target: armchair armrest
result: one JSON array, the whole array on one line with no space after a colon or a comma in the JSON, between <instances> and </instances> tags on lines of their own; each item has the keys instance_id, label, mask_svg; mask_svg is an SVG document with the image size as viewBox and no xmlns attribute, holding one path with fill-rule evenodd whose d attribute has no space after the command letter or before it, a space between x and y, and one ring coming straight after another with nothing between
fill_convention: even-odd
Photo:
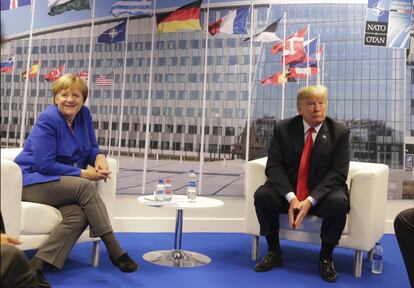
<instances>
[{"instance_id":1,"label":"armchair armrest","mask_svg":"<svg viewBox=\"0 0 414 288\"><path fill-rule=\"evenodd\" d=\"M259 235L259 225L256 214L254 206L254 200L253 196L258 187L264 184L267 179L265 172L267 157L254 160L247 163L245 177L245 194L246 198L245 205L245 233L255 235Z\"/></svg>"},{"instance_id":2,"label":"armchair armrest","mask_svg":"<svg viewBox=\"0 0 414 288\"><path fill-rule=\"evenodd\" d=\"M346 237L346 246L365 251L369 251L384 233L385 214L388 188L389 167L383 164L355 162L351 162L351 169L355 171L350 180L350 203L351 207L349 215L349 226L348 237Z\"/></svg>"},{"instance_id":3,"label":"armchair armrest","mask_svg":"<svg viewBox=\"0 0 414 288\"><path fill-rule=\"evenodd\" d=\"M21 209L22 181L22 173L20 167L12 161L1 158L1 211L5 227L7 233L16 237L20 237Z\"/></svg>"},{"instance_id":4,"label":"armchair armrest","mask_svg":"<svg viewBox=\"0 0 414 288\"><path fill-rule=\"evenodd\" d=\"M100 195L106 206L111 222L113 221L114 213L115 200L117 181L117 175L118 169L117 164L117 160L113 158L107 157L107 161L109 168L111 172L111 179L109 179L105 182L102 180L98 181L97 184L98 191Z\"/></svg>"}]
</instances>

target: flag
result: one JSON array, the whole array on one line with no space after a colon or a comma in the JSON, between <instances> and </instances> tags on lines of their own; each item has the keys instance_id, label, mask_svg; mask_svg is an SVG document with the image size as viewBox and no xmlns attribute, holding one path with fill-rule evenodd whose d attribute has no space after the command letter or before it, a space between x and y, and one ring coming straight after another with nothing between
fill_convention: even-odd
<instances>
[{"instance_id":1,"label":"flag","mask_svg":"<svg viewBox=\"0 0 414 288\"><path fill-rule=\"evenodd\" d=\"M53 82L55 81L62 76L64 65L60 66L57 66L59 67L55 69L50 72L46 75L45 76L45 80L48 81Z\"/></svg>"},{"instance_id":2,"label":"flag","mask_svg":"<svg viewBox=\"0 0 414 288\"><path fill-rule=\"evenodd\" d=\"M151 1L141 1L125 0L123 1L118 1L113 4L111 10L111 14L116 17L121 16L119 15L134 16L138 16L151 15Z\"/></svg>"},{"instance_id":3,"label":"flag","mask_svg":"<svg viewBox=\"0 0 414 288\"><path fill-rule=\"evenodd\" d=\"M2 72L11 72L13 69L14 61L14 57L12 57L7 60L0 63L1 71Z\"/></svg>"},{"instance_id":4,"label":"flag","mask_svg":"<svg viewBox=\"0 0 414 288\"><path fill-rule=\"evenodd\" d=\"M307 26L287 38L286 41L278 43L272 46L272 51L271 49L272 54L276 54L281 51L283 52L282 55L285 59L285 64L288 64L301 61L305 58L304 43L304 37L307 32Z\"/></svg>"},{"instance_id":5,"label":"flag","mask_svg":"<svg viewBox=\"0 0 414 288\"><path fill-rule=\"evenodd\" d=\"M96 85L99 86L112 86L114 84L113 79L114 73L112 72L106 75L99 75L99 76L96 80Z\"/></svg>"},{"instance_id":6,"label":"flag","mask_svg":"<svg viewBox=\"0 0 414 288\"><path fill-rule=\"evenodd\" d=\"M280 84L284 82L287 82L286 75L281 71L265 79L261 80L261 84L265 85L272 84Z\"/></svg>"},{"instance_id":7,"label":"flag","mask_svg":"<svg viewBox=\"0 0 414 288\"><path fill-rule=\"evenodd\" d=\"M98 37L97 42L102 43L108 43L106 44L116 43L120 42L125 41L126 29L126 21L124 21L112 28L105 31L100 35Z\"/></svg>"},{"instance_id":8,"label":"flag","mask_svg":"<svg viewBox=\"0 0 414 288\"><path fill-rule=\"evenodd\" d=\"M1 11L14 9L19 7L31 5L31 0L1 0Z\"/></svg>"},{"instance_id":9,"label":"flag","mask_svg":"<svg viewBox=\"0 0 414 288\"><path fill-rule=\"evenodd\" d=\"M87 71L83 71L79 73L78 72L76 76L77 76L86 81L87 81L89 76Z\"/></svg>"},{"instance_id":10,"label":"flag","mask_svg":"<svg viewBox=\"0 0 414 288\"><path fill-rule=\"evenodd\" d=\"M38 64L33 64L31 67L29 74L29 78L33 78L37 77L39 70L39 64L37 63ZM24 80L26 77L27 71L25 71L21 74Z\"/></svg>"},{"instance_id":11,"label":"flag","mask_svg":"<svg viewBox=\"0 0 414 288\"><path fill-rule=\"evenodd\" d=\"M294 62L291 66L302 68L308 67L317 67L317 63L320 59L320 55L322 52L322 48L320 48L318 52L317 49L318 39L317 37L305 42L304 46L304 50L307 55L306 56L302 61L295 63Z\"/></svg>"},{"instance_id":12,"label":"flag","mask_svg":"<svg viewBox=\"0 0 414 288\"><path fill-rule=\"evenodd\" d=\"M236 10L231 11L222 18L215 22L209 25L209 32L212 36L218 33L225 33L230 35L237 34L247 34L246 25L246 21L251 7L243 7L245 8L240 8Z\"/></svg>"},{"instance_id":13,"label":"flag","mask_svg":"<svg viewBox=\"0 0 414 288\"><path fill-rule=\"evenodd\" d=\"M157 29L159 33L174 32L188 31L192 31L201 30L200 21L200 9L202 0L197 0L181 7L171 12L164 13L157 15Z\"/></svg>"},{"instance_id":14,"label":"flag","mask_svg":"<svg viewBox=\"0 0 414 288\"><path fill-rule=\"evenodd\" d=\"M280 21L282 20L283 16L268 26L261 32L257 34L253 35L253 41L255 41L260 42L258 41L266 42L270 42L281 41L280 37L276 34L276 30ZM243 42L249 41L251 37L247 37Z\"/></svg>"},{"instance_id":15,"label":"flag","mask_svg":"<svg viewBox=\"0 0 414 288\"><path fill-rule=\"evenodd\" d=\"M292 65L289 69L289 73L287 75L288 78L306 78L311 75L316 75L318 72L318 68L316 67L303 67L305 68L297 67L292 67Z\"/></svg>"},{"instance_id":16,"label":"flag","mask_svg":"<svg viewBox=\"0 0 414 288\"><path fill-rule=\"evenodd\" d=\"M78 11L81 10L90 9L90 5L89 0L48 0L48 6L49 10L48 15L53 16L64 13L65 12L70 10L74 10Z\"/></svg>"}]
</instances>

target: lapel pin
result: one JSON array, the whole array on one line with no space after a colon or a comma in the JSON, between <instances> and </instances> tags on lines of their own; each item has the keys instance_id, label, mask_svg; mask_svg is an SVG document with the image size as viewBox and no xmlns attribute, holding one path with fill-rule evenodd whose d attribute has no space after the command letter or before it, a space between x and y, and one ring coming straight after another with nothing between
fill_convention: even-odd
<instances>
[{"instance_id":1,"label":"lapel pin","mask_svg":"<svg viewBox=\"0 0 414 288\"><path fill-rule=\"evenodd\" d=\"M323 135L322 138L325 139L327 138L326 135Z\"/></svg>"}]
</instances>

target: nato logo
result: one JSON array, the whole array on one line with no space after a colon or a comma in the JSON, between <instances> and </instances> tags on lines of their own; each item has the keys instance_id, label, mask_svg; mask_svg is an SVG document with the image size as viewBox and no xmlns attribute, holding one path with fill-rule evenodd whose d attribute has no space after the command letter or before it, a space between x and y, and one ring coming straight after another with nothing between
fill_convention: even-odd
<instances>
[{"instance_id":1,"label":"nato logo","mask_svg":"<svg viewBox=\"0 0 414 288\"><path fill-rule=\"evenodd\" d=\"M389 0L370 0L368 1L367 14L367 21L386 22L388 22L389 14L389 9L390 5Z\"/></svg>"}]
</instances>

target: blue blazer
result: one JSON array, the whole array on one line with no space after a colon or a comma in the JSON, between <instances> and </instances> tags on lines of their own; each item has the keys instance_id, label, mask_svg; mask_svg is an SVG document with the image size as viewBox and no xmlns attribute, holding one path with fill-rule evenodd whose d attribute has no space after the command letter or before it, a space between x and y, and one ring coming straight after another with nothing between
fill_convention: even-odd
<instances>
[{"instance_id":1,"label":"blue blazer","mask_svg":"<svg viewBox=\"0 0 414 288\"><path fill-rule=\"evenodd\" d=\"M23 186L59 180L61 176L80 176L81 169L85 169L88 164L93 166L97 155L100 151L92 125L92 117L87 107L83 106L76 116L74 122L74 133L73 135L64 117L58 110L56 106L50 105L40 114L36 123L25 142L23 151L16 157L15 162L21 167L23 174Z\"/></svg>"}]
</instances>

